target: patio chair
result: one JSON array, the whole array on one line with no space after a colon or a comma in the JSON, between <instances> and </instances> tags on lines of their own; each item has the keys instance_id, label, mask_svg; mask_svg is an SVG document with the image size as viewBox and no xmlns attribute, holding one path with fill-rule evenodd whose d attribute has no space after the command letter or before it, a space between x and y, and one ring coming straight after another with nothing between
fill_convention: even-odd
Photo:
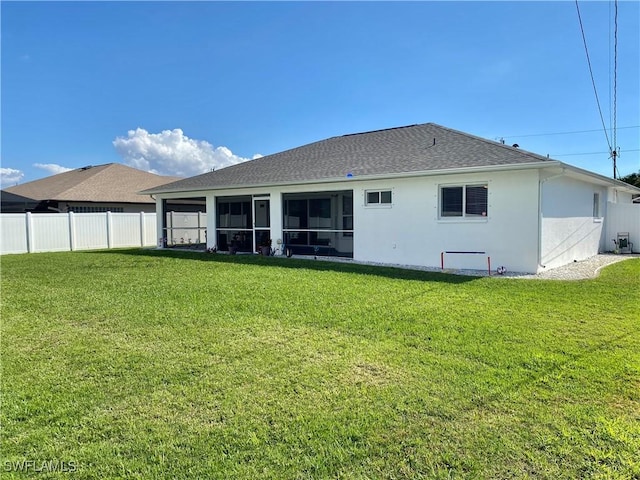
<instances>
[{"instance_id":1,"label":"patio chair","mask_svg":"<svg viewBox=\"0 0 640 480\"><path fill-rule=\"evenodd\" d=\"M633 244L634 243L630 242L629 232L617 232L617 240L615 240L615 243L619 252L622 253L633 253Z\"/></svg>"}]
</instances>

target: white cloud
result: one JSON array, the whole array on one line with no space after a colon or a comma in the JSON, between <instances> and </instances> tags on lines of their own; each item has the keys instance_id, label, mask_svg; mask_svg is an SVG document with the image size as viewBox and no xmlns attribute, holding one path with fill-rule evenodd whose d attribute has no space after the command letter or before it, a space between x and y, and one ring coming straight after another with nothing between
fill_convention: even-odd
<instances>
[{"instance_id":1,"label":"white cloud","mask_svg":"<svg viewBox=\"0 0 640 480\"><path fill-rule=\"evenodd\" d=\"M35 163L33 166L44 170L52 174L57 174L62 173L73 170L74 169L54 164L45 164Z\"/></svg>"},{"instance_id":2,"label":"white cloud","mask_svg":"<svg viewBox=\"0 0 640 480\"><path fill-rule=\"evenodd\" d=\"M9 187L15 185L24 177L24 173L20 170L15 169L11 168L0 168L0 184L2 188Z\"/></svg>"},{"instance_id":3,"label":"white cloud","mask_svg":"<svg viewBox=\"0 0 640 480\"><path fill-rule=\"evenodd\" d=\"M150 133L143 128L128 131L127 137L117 137L113 142L114 147L127 165L157 174L183 176L188 177L243 162L249 159L235 155L226 147L222 146L216 147L205 141L192 139L185 135L181 129L165 130L160 133Z\"/></svg>"}]
</instances>

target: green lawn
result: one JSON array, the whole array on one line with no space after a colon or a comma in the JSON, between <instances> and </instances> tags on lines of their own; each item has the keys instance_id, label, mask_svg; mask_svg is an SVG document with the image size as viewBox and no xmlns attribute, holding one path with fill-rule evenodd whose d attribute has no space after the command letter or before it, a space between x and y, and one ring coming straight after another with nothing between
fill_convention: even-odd
<instances>
[{"instance_id":1,"label":"green lawn","mask_svg":"<svg viewBox=\"0 0 640 480\"><path fill-rule=\"evenodd\" d=\"M186 478L254 479L341 478L345 479L454 478L640 478L640 258L607 266L596 280L568 282L469 277L293 259L132 250L2 256L2 436L1 440L2 478L58 478L63 475L40 471L44 461L59 461L76 471L66 478ZM14 472L21 465L27 465L26 472Z\"/></svg>"}]
</instances>

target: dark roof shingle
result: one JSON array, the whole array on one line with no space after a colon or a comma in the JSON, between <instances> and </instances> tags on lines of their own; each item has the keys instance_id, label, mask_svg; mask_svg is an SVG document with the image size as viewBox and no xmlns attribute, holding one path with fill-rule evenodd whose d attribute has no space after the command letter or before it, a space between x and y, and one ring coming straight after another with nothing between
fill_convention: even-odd
<instances>
[{"instance_id":1,"label":"dark roof shingle","mask_svg":"<svg viewBox=\"0 0 640 480\"><path fill-rule=\"evenodd\" d=\"M392 175L471 167L523 164L550 161L545 157L434 124L428 123L334 137L168 184L159 188L149 189L147 193L177 192L230 187L304 183L344 178L349 173L355 178L361 176Z\"/></svg>"}]
</instances>

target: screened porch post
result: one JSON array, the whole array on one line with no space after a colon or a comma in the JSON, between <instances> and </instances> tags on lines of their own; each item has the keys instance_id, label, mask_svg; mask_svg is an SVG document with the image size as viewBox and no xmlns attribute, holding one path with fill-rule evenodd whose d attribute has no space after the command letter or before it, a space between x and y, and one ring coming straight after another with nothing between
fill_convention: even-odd
<instances>
[{"instance_id":1,"label":"screened porch post","mask_svg":"<svg viewBox=\"0 0 640 480\"><path fill-rule=\"evenodd\" d=\"M282 194L276 191L273 191L270 196L270 221L271 237L273 241L273 247L275 248L279 247L277 240L285 241L284 240L282 229L283 223L283 217Z\"/></svg>"},{"instance_id":2,"label":"screened porch post","mask_svg":"<svg viewBox=\"0 0 640 480\"><path fill-rule=\"evenodd\" d=\"M158 240L157 245L158 248L166 248L167 245L166 240L166 200L161 198L156 198L156 214L157 236Z\"/></svg>"},{"instance_id":3,"label":"screened porch post","mask_svg":"<svg viewBox=\"0 0 640 480\"><path fill-rule=\"evenodd\" d=\"M206 248L208 249L216 247L217 243L217 220L216 203L216 199L215 195L211 194L206 194L206 209L207 215L206 217L207 221Z\"/></svg>"}]
</instances>

